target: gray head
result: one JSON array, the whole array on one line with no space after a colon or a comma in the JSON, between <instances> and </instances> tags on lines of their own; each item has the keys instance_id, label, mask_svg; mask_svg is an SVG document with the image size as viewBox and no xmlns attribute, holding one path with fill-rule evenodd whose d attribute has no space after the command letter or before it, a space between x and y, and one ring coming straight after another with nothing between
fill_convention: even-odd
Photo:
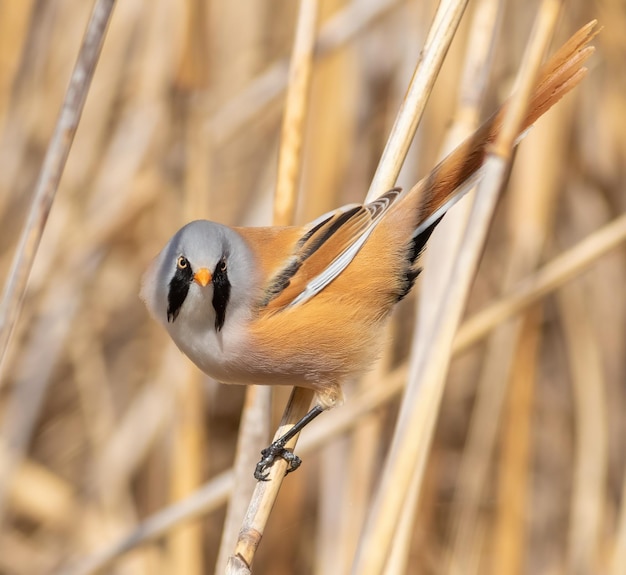
<instances>
[{"instance_id":1,"label":"gray head","mask_svg":"<svg viewBox=\"0 0 626 575\"><path fill-rule=\"evenodd\" d=\"M178 231L154 260L142 278L141 297L154 317L165 325L171 333L183 323L186 329L214 329L220 331L231 314L248 306L258 284L257 270L251 250L241 236L228 227L204 220L198 220L188 224Z\"/></svg>"}]
</instances>

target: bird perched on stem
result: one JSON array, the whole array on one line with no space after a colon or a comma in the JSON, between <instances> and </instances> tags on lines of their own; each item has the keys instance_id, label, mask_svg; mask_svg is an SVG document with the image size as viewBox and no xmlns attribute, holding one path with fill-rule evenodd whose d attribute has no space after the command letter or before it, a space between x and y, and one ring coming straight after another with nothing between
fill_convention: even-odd
<instances>
[{"instance_id":1,"label":"bird perched on stem","mask_svg":"<svg viewBox=\"0 0 626 575\"><path fill-rule=\"evenodd\" d=\"M243 228L227 226L203 220L191 222L178 231L156 257L143 277L141 296L153 316L162 323L178 347L204 372L223 383L302 386L316 392L316 405L296 427L266 449L254 475L261 480L276 454L288 458L294 470L300 459L284 450L285 442L322 411L342 402L342 383L366 370L376 357L381 341L381 328L396 304L409 293L420 271L419 257L430 235L442 216L476 180L489 146L497 136L503 115L502 108L410 190L391 189L369 204L344 206L303 226ZM585 46L592 36L593 22L574 35L544 66L528 109L522 132L583 78L587 70L582 65L594 48Z\"/></svg>"}]
</instances>

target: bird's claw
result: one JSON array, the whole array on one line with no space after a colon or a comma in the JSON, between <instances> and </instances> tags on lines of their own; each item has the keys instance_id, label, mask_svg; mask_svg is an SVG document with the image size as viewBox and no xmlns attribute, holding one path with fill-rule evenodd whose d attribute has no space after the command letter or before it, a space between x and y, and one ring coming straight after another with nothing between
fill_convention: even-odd
<instances>
[{"instance_id":1,"label":"bird's claw","mask_svg":"<svg viewBox=\"0 0 626 575\"><path fill-rule=\"evenodd\" d=\"M301 464L301 459L292 452L286 449L283 442L278 440L268 446L261 451L262 458L256 466L254 477L259 481L268 481L269 470L277 458L282 458L287 462L288 466L285 474L288 474L296 470Z\"/></svg>"}]
</instances>

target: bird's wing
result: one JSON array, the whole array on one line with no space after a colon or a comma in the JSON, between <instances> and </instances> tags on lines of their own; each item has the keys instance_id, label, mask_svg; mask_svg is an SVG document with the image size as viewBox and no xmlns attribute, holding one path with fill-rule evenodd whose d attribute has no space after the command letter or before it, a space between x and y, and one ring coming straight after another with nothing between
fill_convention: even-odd
<instances>
[{"instance_id":1,"label":"bird's wing","mask_svg":"<svg viewBox=\"0 0 626 575\"><path fill-rule=\"evenodd\" d=\"M304 227L304 232L295 243L294 249L277 273L273 274L266 286L261 307L273 312L302 304L324 289L330 283L349 265L366 241L385 213L401 194L401 190L396 188L389 191L373 202L365 205L349 205L324 215Z\"/></svg>"}]
</instances>

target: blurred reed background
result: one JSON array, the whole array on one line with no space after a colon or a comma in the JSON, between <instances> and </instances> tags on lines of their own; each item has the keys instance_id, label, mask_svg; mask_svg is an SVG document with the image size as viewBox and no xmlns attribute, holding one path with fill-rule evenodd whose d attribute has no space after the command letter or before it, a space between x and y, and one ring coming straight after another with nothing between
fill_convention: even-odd
<instances>
[{"instance_id":1,"label":"blurred reed background","mask_svg":"<svg viewBox=\"0 0 626 575\"><path fill-rule=\"evenodd\" d=\"M298 5L292 1L121 0L117 4L83 115L35 265L0 384L0 436L6 452L0 468L0 575L50 574L77 557L91 556L144 520L232 467L245 388L219 385L198 373L147 314L137 295L141 273L166 240L187 220L203 217L229 224L259 225L271 222L282 106ZM447 383L410 542L406 573L626 574L626 418L626 263L622 246L595 260L582 274L526 311L512 338L510 321L455 356ZM621 0L566 0L553 43L554 49L586 21L597 17L603 27L588 78L538 124L521 146L506 194L498 209L465 317L497 300L522 278L624 212L626 151L626 5ZM319 45L314 67L297 220L303 223L341 204L363 200L432 19L436 2L421 0L321 1ZM0 278L6 276L92 5L79 0L0 0ZM301 469L286 480L255 560L255 572L277 575L347 572L397 413L398 395L305 457ZM206 514L125 555L101 572L197 575L214 571L225 513L223 494ZM411 186L435 164L455 112L476 3L470 3L436 85L398 185ZM509 94L539 2L504 2L492 68L480 115L485 118ZM406 366L416 293L395 313L384 363L391 368ZM367 379L370 385L391 386L383 366ZM276 390L274 428L289 390ZM329 423L330 412L303 433L303 440ZM346 409L360 393L348 390Z\"/></svg>"}]
</instances>

